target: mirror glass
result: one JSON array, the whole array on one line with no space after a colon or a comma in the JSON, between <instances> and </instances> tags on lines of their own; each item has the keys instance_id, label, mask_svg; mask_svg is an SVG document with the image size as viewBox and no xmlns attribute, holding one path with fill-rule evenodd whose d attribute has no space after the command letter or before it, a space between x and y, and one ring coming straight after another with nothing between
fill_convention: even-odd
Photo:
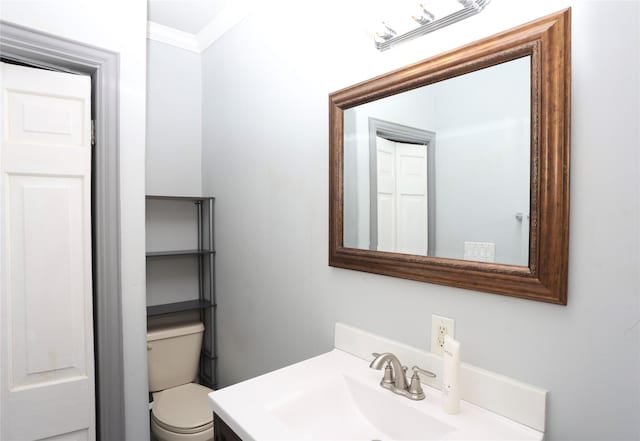
<instances>
[{"instance_id":1,"label":"mirror glass","mask_svg":"<svg viewBox=\"0 0 640 441\"><path fill-rule=\"evenodd\" d=\"M343 180L343 247L524 266L529 264L529 234L531 155L531 56L526 56L346 109L343 114L344 175Z\"/></svg>"}]
</instances>

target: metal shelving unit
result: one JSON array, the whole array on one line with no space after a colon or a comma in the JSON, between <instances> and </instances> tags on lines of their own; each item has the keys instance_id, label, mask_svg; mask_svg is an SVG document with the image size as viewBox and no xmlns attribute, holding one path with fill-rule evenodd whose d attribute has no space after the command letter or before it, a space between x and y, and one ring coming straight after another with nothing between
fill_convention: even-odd
<instances>
[{"instance_id":1,"label":"metal shelving unit","mask_svg":"<svg viewBox=\"0 0 640 441\"><path fill-rule=\"evenodd\" d=\"M215 256L214 241L214 197L189 197L148 195L146 200L156 200L192 202L196 210L197 228L197 249L155 251L146 253L147 259L166 259L187 258L194 259L198 269L198 299L155 305L147 307L147 317L154 317L189 311L198 311L200 318L205 327L201 354L199 375L200 383L215 390L217 385L216 321L215 269L214 260Z\"/></svg>"},{"instance_id":2,"label":"metal shelving unit","mask_svg":"<svg viewBox=\"0 0 640 441\"><path fill-rule=\"evenodd\" d=\"M147 308L147 316L150 317L170 314L180 312L210 308L213 305L207 300L191 300L187 301L164 304L149 306Z\"/></svg>"},{"instance_id":3,"label":"metal shelving unit","mask_svg":"<svg viewBox=\"0 0 640 441\"><path fill-rule=\"evenodd\" d=\"M179 256L200 255L215 254L215 251L211 250L201 250L196 249L192 250L181 250L161 251L147 252L146 254L147 258L156 257L175 257Z\"/></svg>"}]
</instances>

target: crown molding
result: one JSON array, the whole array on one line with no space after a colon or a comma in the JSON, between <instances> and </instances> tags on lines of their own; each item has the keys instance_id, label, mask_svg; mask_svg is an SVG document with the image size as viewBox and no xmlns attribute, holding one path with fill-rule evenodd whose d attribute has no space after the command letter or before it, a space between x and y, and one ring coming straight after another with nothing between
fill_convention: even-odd
<instances>
[{"instance_id":1,"label":"crown molding","mask_svg":"<svg viewBox=\"0 0 640 441\"><path fill-rule=\"evenodd\" d=\"M221 11L197 34L193 34L175 29L152 21L148 21L147 34L148 39L160 42L200 54L226 33L250 14L251 8L249 2L240 2L235 2Z\"/></svg>"},{"instance_id":2,"label":"crown molding","mask_svg":"<svg viewBox=\"0 0 640 441\"><path fill-rule=\"evenodd\" d=\"M193 52L197 53L201 52L196 35L175 29L152 21L148 21L147 32L147 38L149 39L167 44Z\"/></svg>"}]
</instances>

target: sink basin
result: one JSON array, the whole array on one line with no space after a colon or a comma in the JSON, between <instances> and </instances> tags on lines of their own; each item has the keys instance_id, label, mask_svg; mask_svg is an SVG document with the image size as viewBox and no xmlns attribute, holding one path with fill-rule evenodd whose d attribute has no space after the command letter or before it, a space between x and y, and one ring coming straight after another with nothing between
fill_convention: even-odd
<instances>
[{"instance_id":1,"label":"sink basin","mask_svg":"<svg viewBox=\"0 0 640 441\"><path fill-rule=\"evenodd\" d=\"M354 441L397 440L542 440L543 433L466 402L461 402L461 412L456 415L445 414L441 409L441 391L423 384L426 399L415 402L378 386L383 372L368 368L368 362L338 349L278 370L211 393L209 397L212 409L245 441L262 440L346 440Z\"/></svg>"},{"instance_id":2,"label":"sink basin","mask_svg":"<svg viewBox=\"0 0 640 441\"><path fill-rule=\"evenodd\" d=\"M448 433L453 432L455 428L411 407L400 401L386 390L379 387L375 389L349 376L342 375L334 377L315 385L283 402L271 406L269 411L292 431L303 435L303 439L320 440L354 440L358 439L375 440L415 440L418 433L424 439L441 439Z\"/></svg>"}]
</instances>

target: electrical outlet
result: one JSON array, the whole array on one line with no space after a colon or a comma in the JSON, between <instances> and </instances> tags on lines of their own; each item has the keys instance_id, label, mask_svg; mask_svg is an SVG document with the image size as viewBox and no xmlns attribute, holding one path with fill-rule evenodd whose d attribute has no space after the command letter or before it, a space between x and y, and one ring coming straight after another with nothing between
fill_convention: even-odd
<instances>
[{"instance_id":1,"label":"electrical outlet","mask_svg":"<svg viewBox=\"0 0 640 441\"><path fill-rule=\"evenodd\" d=\"M446 334L454 338L454 325L455 323L453 319L436 315L432 315L431 345L431 352L438 355L442 355L443 351L444 341Z\"/></svg>"}]
</instances>

